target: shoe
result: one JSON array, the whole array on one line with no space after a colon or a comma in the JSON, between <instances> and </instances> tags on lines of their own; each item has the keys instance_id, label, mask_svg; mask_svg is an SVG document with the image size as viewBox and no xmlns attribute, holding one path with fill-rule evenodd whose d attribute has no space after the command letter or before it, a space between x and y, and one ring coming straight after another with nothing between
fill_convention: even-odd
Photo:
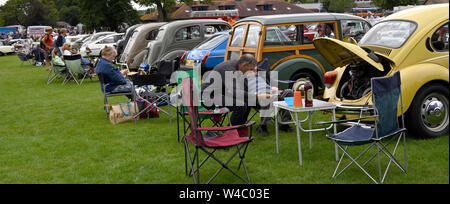
<instances>
[{"instance_id":1,"label":"shoe","mask_svg":"<svg viewBox=\"0 0 450 204\"><path fill-rule=\"evenodd\" d=\"M269 136L269 133L267 129L267 125L260 125L257 129L258 132L260 136L266 137Z\"/></svg>"},{"instance_id":2,"label":"shoe","mask_svg":"<svg viewBox=\"0 0 450 204\"><path fill-rule=\"evenodd\" d=\"M279 128L281 131L286 132L292 132L295 130L293 128L286 124L284 125L280 125Z\"/></svg>"}]
</instances>

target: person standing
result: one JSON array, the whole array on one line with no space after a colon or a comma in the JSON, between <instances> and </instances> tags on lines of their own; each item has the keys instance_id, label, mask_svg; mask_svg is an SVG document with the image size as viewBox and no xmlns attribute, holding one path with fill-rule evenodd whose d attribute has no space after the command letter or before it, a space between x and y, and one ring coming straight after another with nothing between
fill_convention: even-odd
<instances>
[{"instance_id":1,"label":"person standing","mask_svg":"<svg viewBox=\"0 0 450 204\"><path fill-rule=\"evenodd\" d=\"M47 27L45 31L46 31L46 33L43 37L41 41L41 47L43 47L45 51L45 58L46 70L49 71L50 71L50 57L51 49L53 46L54 41L52 36L53 28L51 27Z\"/></svg>"},{"instance_id":2,"label":"person standing","mask_svg":"<svg viewBox=\"0 0 450 204\"><path fill-rule=\"evenodd\" d=\"M66 28L62 28L59 32L58 38L57 38L55 43L55 47L59 49L58 55L61 56L62 56L63 53L62 48L63 46L66 42L67 30Z\"/></svg>"}]
</instances>

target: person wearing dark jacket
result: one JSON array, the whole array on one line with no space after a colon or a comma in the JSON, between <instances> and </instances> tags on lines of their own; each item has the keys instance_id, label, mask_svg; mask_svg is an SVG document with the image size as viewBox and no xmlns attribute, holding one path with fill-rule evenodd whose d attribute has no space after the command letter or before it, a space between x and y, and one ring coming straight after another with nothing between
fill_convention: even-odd
<instances>
[{"instance_id":1,"label":"person wearing dark jacket","mask_svg":"<svg viewBox=\"0 0 450 204\"><path fill-rule=\"evenodd\" d=\"M215 77L211 77L212 81L205 81L202 86L202 95L211 96L212 99L216 93L213 92L216 90L221 89L221 103L217 104L218 103L211 104L211 101L207 101L206 105L204 101L204 106L211 109L217 106L223 107L227 107L232 113L230 120L231 125L241 125L246 123L252 106L256 105L256 100L259 98L270 98L270 94L259 94L248 91L246 75L251 74L256 74L257 66L257 60L251 55L246 54L242 56L239 60L232 60L226 61L216 66L213 70L215 76L221 78L221 83L214 82ZM229 79L230 75L235 78ZM250 103L254 100L255 104ZM222 87L215 87L220 86Z\"/></svg>"},{"instance_id":2,"label":"person wearing dark jacket","mask_svg":"<svg viewBox=\"0 0 450 204\"><path fill-rule=\"evenodd\" d=\"M131 82L125 79L126 73L127 75L127 70L118 71L120 70L111 64L111 63L115 58L117 56L117 52L114 48L110 47L105 47L102 51L102 56L99 60L96 67L96 71L97 75L102 74L103 76L104 83L109 85L105 87L105 91L110 93L120 89L122 93L126 89L132 89ZM103 91L103 86L102 88Z\"/></svg>"}]
</instances>

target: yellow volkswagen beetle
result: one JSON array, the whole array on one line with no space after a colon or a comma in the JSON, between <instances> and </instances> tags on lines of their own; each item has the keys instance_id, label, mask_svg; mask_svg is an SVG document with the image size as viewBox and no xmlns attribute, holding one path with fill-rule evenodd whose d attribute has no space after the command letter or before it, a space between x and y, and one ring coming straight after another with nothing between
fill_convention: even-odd
<instances>
[{"instance_id":1,"label":"yellow volkswagen beetle","mask_svg":"<svg viewBox=\"0 0 450 204\"><path fill-rule=\"evenodd\" d=\"M401 72L402 90L406 124L409 133L421 137L436 137L448 133L449 129L449 36L448 28L449 20L449 3L429 6L421 6L393 14L377 24L361 39L358 45L328 38L321 38L314 41L315 46L328 62L338 68L333 71L326 73L324 79L326 87L324 94L324 98L347 110L372 105L370 79L373 77L388 76L397 71ZM352 114L347 113L344 117L351 118Z\"/></svg>"}]
</instances>

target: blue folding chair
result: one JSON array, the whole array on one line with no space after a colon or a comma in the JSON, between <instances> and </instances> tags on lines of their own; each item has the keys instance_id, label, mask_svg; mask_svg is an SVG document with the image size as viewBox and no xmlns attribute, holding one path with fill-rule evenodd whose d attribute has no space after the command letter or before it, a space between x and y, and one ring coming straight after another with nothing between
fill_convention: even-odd
<instances>
[{"instance_id":1,"label":"blue folding chair","mask_svg":"<svg viewBox=\"0 0 450 204\"><path fill-rule=\"evenodd\" d=\"M407 173L406 138L404 124L403 103L401 91L401 87L400 72L396 72L392 76L372 78L371 82L372 88L373 109L375 114L371 116L347 120L343 120L330 122L317 122L322 125L344 123L358 121L358 124L351 127L337 134L327 134L327 137L333 141L343 152L343 154L334 172L333 179L340 175L353 164L357 165L373 182L378 183L364 168L370 161L377 157L378 159L379 183L383 183L385 179L390 166L393 162L402 172ZM364 149L360 155L356 157L352 157L348 152L349 147L353 146L368 145L368 147ZM377 147L377 152L367 161L361 165L358 160L373 147ZM395 156L395 155L403 138L404 160L404 166L402 166ZM359 122L364 119L368 119L373 117L375 121L374 127L372 128L362 126ZM383 174L382 171L380 155L384 154L390 160ZM338 173L345 155L352 161ZM402 127L399 126L397 114L398 112L400 106ZM387 148L392 142L396 142L392 152Z\"/></svg>"}]
</instances>

